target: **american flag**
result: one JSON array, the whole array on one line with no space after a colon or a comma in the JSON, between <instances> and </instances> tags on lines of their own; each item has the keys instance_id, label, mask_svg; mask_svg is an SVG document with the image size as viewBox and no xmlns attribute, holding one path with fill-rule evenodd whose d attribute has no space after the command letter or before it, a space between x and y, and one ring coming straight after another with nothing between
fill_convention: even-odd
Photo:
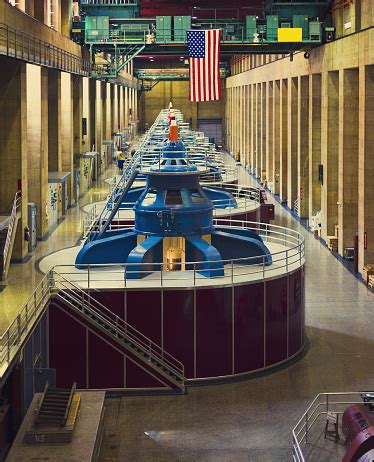
<instances>
[{"instance_id":1,"label":"american flag","mask_svg":"<svg viewBox=\"0 0 374 462\"><path fill-rule=\"evenodd\" d=\"M220 67L219 61L220 57L220 39L221 29L212 29L210 30L199 31L193 30L187 31L189 61L190 73L189 71L190 89L190 101L197 102L204 101L219 100L221 96Z\"/></svg>"}]
</instances>

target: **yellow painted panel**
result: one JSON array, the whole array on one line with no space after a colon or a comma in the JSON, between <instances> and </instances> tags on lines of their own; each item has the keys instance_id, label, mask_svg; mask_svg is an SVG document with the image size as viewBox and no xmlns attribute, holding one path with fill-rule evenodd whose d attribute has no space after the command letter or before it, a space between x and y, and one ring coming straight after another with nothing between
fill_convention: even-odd
<instances>
[{"instance_id":1,"label":"yellow painted panel","mask_svg":"<svg viewBox=\"0 0 374 462\"><path fill-rule=\"evenodd\" d=\"M302 42L302 28L278 28L278 42Z\"/></svg>"}]
</instances>

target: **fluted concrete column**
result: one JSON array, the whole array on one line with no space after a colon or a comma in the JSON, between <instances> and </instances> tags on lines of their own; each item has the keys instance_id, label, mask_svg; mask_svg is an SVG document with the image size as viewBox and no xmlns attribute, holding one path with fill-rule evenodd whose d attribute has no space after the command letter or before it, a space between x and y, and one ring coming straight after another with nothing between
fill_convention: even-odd
<instances>
[{"instance_id":1,"label":"fluted concrete column","mask_svg":"<svg viewBox=\"0 0 374 462\"><path fill-rule=\"evenodd\" d=\"M318 170L321 163L321 74L314 74L309 76L309 221L321 208L321 187L318 176Z\"/></svg>"},{"instance_id":2,"label":"fluted concrete column","mask_svg":"<svg viewBox=\"0 0 374 462\"><path fill-rule=\"evenodd\" d=\"M359 239L359 273L362 269L365 264L374 262L374 208L373 203L374 199L374 158L373 154L374 138L374 65L369 66L361 66L359 70L359 151L358 163L359 167L358 174L359 188L358 217Z\"/></svg>"},{"instance_id":3,"label":"fluted concrete column","mask_svg":"<svg viewBox=\"0 0 374 462\"><path fill-rule=\"evenodd\" d=\"M266 92L267 96L266 101L266 177L268 182L273 182L274 166L273 168L274 158L274 140L273 136L274 134L273 127L274 119L273 88L274 82L270 81L266 83Z\"/></svg>"},{"instance_id":4,"label":"fluted concrete column","mask_svg":"<svg viewBox=\"0 0 374 462\"><path fill-rule=\"evenodd\" d=\"M288 172L287 166L288 158L288 82L286 78L281 81L280 92L280 197L281 201L287 201L288 193L288 182L287 178Z\"/></svg>"},{"instance_id":5,"label":"fluted concrete column","mask_svg":"<svg viewBox=\"0 0 374 462\"><path fill-rule=\"evenodd\" d=\"M274 81L273 90L273 159L273 194L279 194L280 190L280 156L281 152L280 135L280 114L281 110L280 97L280 92L281 82L278 80Z\"/></svg>"},{"instance_id":6,"label":"fluted concrete column","mask_svg":"<svg viewBox=\"0 0 374 462\"><path fill-rule=\"evenodd\" d=\"M299 217L304 218L308 218L309 202L309 118L309 76L302 76L298 78L298 91L297 114L297 173L298 179L297 196L299 204Z\"/></svg>"},{"instance_id":7,"label":"fluted concrete column","mask_svg":"<svg viewBox=\"0 0 374 462\"><path fill-rule=\"evenodd\" d=\"M18 227L13 253L13 259L22 260L27 254L27 244L23 238L23 230L27 223L28 182L27 159L28 161L27 148L27 112L26 89L26 64L1 56L0 61L1 70L0 75L0 115L1 119L0 130L0 210L5 212L13 202L16 191L22 189L22 203L21 220Z\"/></svg>"},{"instance_id":8,"label":"fluted concrete column","mask_svg":"<svg viewBox=\"0 0 374 462\"><path fill-rule=\"evenodd\" d=\"M48 70L42 67L26 64L27 124L27 139L28 163L27 167L28 173L28 201L36 203L37 211L37 234L38 238L43 238L48 230L48 224L46 210L47 204L48 182Z\"/></svg>"},{"instance_id":9,"label":"fluted concrete column","mask_svg":"<svg viewBox=\"0 0 374 462\"><path fill-rule=\"evenodd\" d=\"M297 186L298 182L297 154L298 144L298 82L297 78L289 78L288 81L288 176L287 174L288 187L287 204L290 209L294 209L294 203L298 196Z\"/></svg>"},{"instance_id":10,"label":"fluted concrete column","mask_svg":"<svg viewBox=\"0 0 374 462\"><path fill-rule=\"evenodd\" d=\"M68 201L70 206L72 204L74 196L73 189L74 183L73 179L74 163L74 145L73 102L73 94L72 75L62 71L61 76L61 153L62 163L61 167L63 172L71 172L68 182Z\"/></svg>"},{"instance_id":11,"label":"fluted concrete column","mask_svg":"<svg viewBox=\"0 0 374 462\"><path fill-rule=\"evenodd\" d=\"M338 183L339 187L338 198L338 212L339 236L338 247L340 255L344 255L344 249L347 247L354 247L355 236L358 231L358 152L359 110L359 74L358 69L349 69L340 71L339 76L339 174Z\"/></svg>"},{"instance_id":12,"label":"fluted concrete column","mask_svg":"<svg viewBox=\"0 0 374 462\"><path fill-rule=\"evenodd\" d=\"M322 75L322 116L321 123L322 127L321 136L321 140L322 148L321 157L323 168L323 183L321 189L321 210L322 238L326 240L327 236L334 235L335 231L335 227L338 223L338 164L339 104L339 73L335 72L324 72Z\"/></svg>"},{"instance_id":13,"label":"fluted concrete column","mask_svg":"<svg viewBox=\"0 0 374 462\"><path fill-rule=\"evenodd\" d=\"M62 171L61 142L61 72L50 68L48 71L48 132L49 133L48 140L48 167L49 171Z\"/></svg>"}]
</instances>

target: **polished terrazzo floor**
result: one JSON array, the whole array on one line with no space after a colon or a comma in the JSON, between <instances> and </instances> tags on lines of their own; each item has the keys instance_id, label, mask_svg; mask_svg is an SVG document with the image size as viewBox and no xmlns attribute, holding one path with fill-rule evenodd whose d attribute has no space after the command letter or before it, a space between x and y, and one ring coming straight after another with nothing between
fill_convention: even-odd
<instances>
[{"instance_id":1,"label":"polished terrazzo floor","mask_svg":"<svg viewBox=\"0 0 374 462\"><path fill-rule=\"evenodd\" d=\"M106 431L100 461L148 462L271 462L291 461L291 430L316 395L320 392L374 390L374 296L324 247L286 211L277 204L276 209L277 223L297 230L305 235L307 252L306 277L306 324L310 346L305 356L299 361L287 368L266 376L239 383L189 389L187 395L163 397L129 397L106 399ZM305 449L310 455L307 461L339 462L345 451L342 442L325 444L322 436L320 443L321 449L308 445ZM250 181L246 173L242 171L242 177Z\"/></svg>"}]
</instances>

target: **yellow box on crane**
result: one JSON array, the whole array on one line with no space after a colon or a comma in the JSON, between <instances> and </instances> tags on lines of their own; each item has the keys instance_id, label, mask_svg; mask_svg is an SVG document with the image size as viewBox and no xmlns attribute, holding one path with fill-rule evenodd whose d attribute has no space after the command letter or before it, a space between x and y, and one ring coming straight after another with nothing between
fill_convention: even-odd
<instances>
[{"instance_id":1,"label":"yellow box on crane","mask_svg":"<svg viewBox=\"0 0 374 462\"><path fill-rule=\"evenodd\" d=\"M278 42L302 42L302 28L278 28Z\"/></svg>"}]
</instances>

